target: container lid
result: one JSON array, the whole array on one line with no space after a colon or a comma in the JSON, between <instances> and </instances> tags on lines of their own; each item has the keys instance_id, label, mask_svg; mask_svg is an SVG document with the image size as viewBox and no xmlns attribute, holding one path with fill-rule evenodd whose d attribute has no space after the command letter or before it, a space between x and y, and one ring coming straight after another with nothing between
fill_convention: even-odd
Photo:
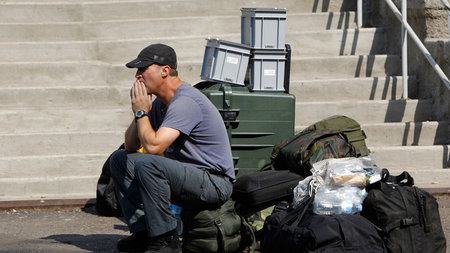
<instances>
[{"instance_id":1,"label":"container lid","mask_svg":"<svg viewBox=\"0 0 450 253\"><path fill-rule=\"evenodd\" d=\"M253 50L252 53L252 59L272 60L276 59L277 60L286 60L286 56L287 52L282 50Z\"/></svg>"},{"instance_id":2,"label":"container lid","mask_svg":"<svg viewBox=\"0 0 450 253\"><path fill-rule=\"evenodd\" d=\"M284 55L288 53L283 49L253 49L252 52L254 54L262 54L279 55Z\"/></svg>"},{"instance_id":3,"label":"container lid","mask_svg":"<svg viewBox=\"0 0 450 253\"><path fill-rule=\"evenodd\" d=\"M267 13L286 13L286 8L241 8L241 11L244 12L250 12Z\"/></svg>"},{"instance_id":4,"label":"container lid","mask_svg":"<svg viewBox=\"0 0 450 253\"><path fill-rule=\"evenodd\" d=\"M212 38L208 38L206 39L208 44L225 45L242 48L244 49L251 50L252 48L251 46L244 44L242 44L234 42L223 40L217 38L213 39Z\"/></svg>"}]
</instances>

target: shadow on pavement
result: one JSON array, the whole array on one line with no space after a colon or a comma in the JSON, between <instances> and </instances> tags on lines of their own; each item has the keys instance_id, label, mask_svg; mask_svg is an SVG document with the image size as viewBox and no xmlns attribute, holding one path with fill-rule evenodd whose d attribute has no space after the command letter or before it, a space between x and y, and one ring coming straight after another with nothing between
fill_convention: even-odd
<instances>
[{"instance_id":1,"label":"shadow on pavement","mask_svg":"<svg viewBox=\"0 0 450 253\"><path fill-rule=\"evenodd\" d=\"M41 238L42 239L50 240L54 240L61 243L66 244L72 245L81 249L86 250L90 252L117 252L116 246L117 240L126 237L122 235L110 234L91 234L87 235L73 234L57 234Z\"/></svg>"}]
</instances>

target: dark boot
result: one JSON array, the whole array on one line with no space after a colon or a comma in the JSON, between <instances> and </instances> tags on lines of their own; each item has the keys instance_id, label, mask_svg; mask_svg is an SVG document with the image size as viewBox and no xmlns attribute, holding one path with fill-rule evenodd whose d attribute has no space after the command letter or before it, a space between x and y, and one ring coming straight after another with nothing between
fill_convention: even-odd
<instances>
[{"instance_id":1,"label":"dark boot","mask_svg":"<svg viewBox=\"0 0 450 253\"><path fill-rule=\"evenodd\" d=\"M174 230L166 233L162 235L156 237L152 237L150 240L150 244L148 246L147 251L144 252L146 253L154 253L159 252L170 253L181 252L181 247L179 238L176 230Z\"/></svg>"},{"instance_id":2,"label":"dark boot","mask_svg":"<svg viewBox=\"0 0 450 253\"><path fill-rule=\"evenodd\" d=\"M147 248L149 244L150 240L147 230L143 230L143 231L136 232L129 236L129 237L122 239L118 241L117 246L118 250L122 252L144 252Z\"/></svg>"}]
</instances>

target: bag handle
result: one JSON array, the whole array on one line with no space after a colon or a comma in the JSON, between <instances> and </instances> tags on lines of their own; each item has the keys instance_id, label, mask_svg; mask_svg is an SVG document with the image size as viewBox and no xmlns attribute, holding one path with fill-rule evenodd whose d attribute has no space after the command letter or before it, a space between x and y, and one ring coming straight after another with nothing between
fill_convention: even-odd
<instances>
[{"instance_id":1,"label":"bag handle","mask_svg":"<svg viewBox=\"0 0 450 253\"><path fill-rule=\"evenodd\" d=\"M304 203L294 211L288 214L285 218L280 221L280 227L281 227L287 223L288 223L295 219L295 221L289 226L291 227L295 227L299 224L309 207L312 202L314 201L315 193L316 192L312 182L310 180L309 185L310 198Z\"/></svg>"},{"instance_id":2,"label":"bag handle","mask_svg":"<svg viewBox=\"0 0 450 253\"><path fill-rule=\"evenodd\" d=\"M387 182L397 184L403 186L410 186L410 187L414 185L414 180L410 174L408 172L404 171L399 175L397 176L391 176L388 170L384 168L381 173L381 181L387 183ZM403 181L406 180L406 182Z\"/></svg>"},{"instance_id":3,"label":"bag handle","mask_svg":"<svg viewBox=\"0 0 450 253\"><path fill-rule=\"evenodd\" d=\"M295 219L295 221L288 227L294 227L298 226L298 225L302 219L310 205L313 201L315 196L315 189L311 183L312 182L309 183L310 197L305 204L304 202L301 207L299 207L295 209L286 215L280 222L277 230L274 236L274 238L278 237L278 235L281 231L281 229L285 224L290 222Z\"/></svg>"},{"instance_id":4,"label":"bag handle","mask_svg":"<svg viewBox=\"0 0 450 253\"><path fill-rule=\"evenodd\" d=\"M300 223L313 200L314 200L314 196L311 196L303 208L301 213L299 217L289 226L292 227L297 227L299 223Z\"/></svg>"}]
</instances>

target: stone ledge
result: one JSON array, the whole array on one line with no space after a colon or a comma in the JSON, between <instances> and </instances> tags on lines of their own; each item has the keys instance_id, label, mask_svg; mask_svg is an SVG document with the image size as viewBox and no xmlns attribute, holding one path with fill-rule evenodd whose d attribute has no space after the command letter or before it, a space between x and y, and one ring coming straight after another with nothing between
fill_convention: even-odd
<instances>
[{"instance_id":1,"label":"stone ledge","mask_svg":"<svg viewBox=\"0 0 450 253\"><path fill-rule=\"evenodd\" d=\"M82 208L89 205L95 205L97 199L91 198L87 198L83 199L57 199L35 200L20 200L0 201L0 210L23 209L41 209L64 208ZM450 188L420 188L428 192L437 198L450 198Z\"/></svg>"},{"instance_id":2,"label":"stone ledge","mask_svg":"<svg viewBox=\"0 0 450 253\"><path fill-rule=\"evenodd\" d=\"M81 208L87 205L94 205L97 200L85 198L83 199L47 199L25 200L18 200L0 201L0 210L21 209L48 208Z\"/></svg>"}]
</instances>

